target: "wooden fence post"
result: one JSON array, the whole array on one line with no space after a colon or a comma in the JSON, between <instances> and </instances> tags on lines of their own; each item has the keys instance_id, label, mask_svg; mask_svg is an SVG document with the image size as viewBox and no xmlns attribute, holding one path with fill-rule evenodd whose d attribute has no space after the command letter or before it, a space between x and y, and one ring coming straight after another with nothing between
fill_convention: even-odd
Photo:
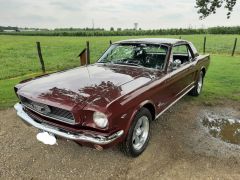
<instances>
[{"instance_id":1,"label":"wooden fence post","mask_svg":"<svg viewBox=\"0 0 240 180\"><path fill-rule=\"evenodd\" d=\"M87 64L90 64L90 54L89 41L86 42L87 56Z\"/></svg>"},{"instance_id":2,"label":"wooden fence post","mask_svg":"<svg viewBox=\"0 0 240 180\"><path fill-rule=\"evenodd\" d=\"M204 55L206 51L206 35L204 38L203 51Z\"/></svg>"},{"instance_id":3,"label":"wooden fence post","mask_svg":"<svg viewBox=\"0 0 240 180\"><path fill-rule=\"evenodd\" d=\"M109 41L110 45L112 45L112 41L111 40Z\"/></svg>"},{"instance_id":4,"label":"wooden fence post","mask_svg":"<svg viewBox=\"0 0 240 180\"><path fill-rule=\"evenodd\" d=\"M36 42L37 46L37 48L39 59L41 66L42 72L45 73L45 66L44 61L42 55L40 42Z\"/></svg>"},{"instance_id":5,"label":"wooden fence post","mask_svg":"<svg viewBox=\"0 0 240 180\"><path fill-rule=\"evenodd\" d=\"M234 44L232 52L232 56L234 56L235 51L237 43L237 38L235 38Z\"/></svg>"},{"instance_id":6,"label":"wooden fence post","mask_svg":"<svg viewBox=\"0 0 240 180\"><path fill-rule=\"evenodd\" d=\"M86 54L87 49L86 48L82 50L82 53L81 51L79 55L78 55L80 58L80 66L88 64L87 63L87 52Z\"/></svg>"}]
</instances>

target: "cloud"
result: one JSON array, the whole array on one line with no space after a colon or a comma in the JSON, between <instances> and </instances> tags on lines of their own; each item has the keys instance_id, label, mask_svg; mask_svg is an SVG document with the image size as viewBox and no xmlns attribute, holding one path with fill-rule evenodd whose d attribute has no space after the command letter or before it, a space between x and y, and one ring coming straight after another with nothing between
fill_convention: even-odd
<instances>
[{"instance_id":1,"label":"cloud","mask_svg":"<svg viewBox=\"0 0 240 180\"><path fill-rule=\"evenodd\" d=\"M54 1L49 3L53 8L56 7L54 8L59 8L60 11L81 11L84 5L84 3L79 1L80 2L76 1L62 1L58 0L60 1Z\"/></svg>"},{"instance_id":2,"label":"cloud","mask_svg":"<svg viewBox=\"0 0 240 180\"><path fill-rule=\"evenodd\" d=\"M45 17L40 15L36 15L32 14L33 15L29 14L31 15L26 15L20 16L16 18L18 21L23 21L27 23L32 23L32 21L38 22L38 23L53 22L59 20L55 17ZM30 16L31 18L28 17Z\"/></svg>"},{"instance_id":3,"label":"cloud","mask_svg":"<svg viewBox=\"0 0 240 180\"><path fill-rule=\"evenodd\" d=\"M192 27L211 26L222 25L240 25L240 18L239 7L240 3L237 4L230 20L226 19L226 12L223 8L217 11L217 13L204 20L199 20L199 16L196 9L194 8L195 4L195 0L170 0L166 1L160 0L153 0L149 1L143 0L135 0L133 1L125 0L48 0L0 0L0 25L8 25L24 27L41 27L45 28L66 27L91 27L93 19L96 27L108 28L112 27L132 28L134 22L138 22L140 28L146 29L180 27L187 27L191 24Z\"/></svg>"}]
</instances>

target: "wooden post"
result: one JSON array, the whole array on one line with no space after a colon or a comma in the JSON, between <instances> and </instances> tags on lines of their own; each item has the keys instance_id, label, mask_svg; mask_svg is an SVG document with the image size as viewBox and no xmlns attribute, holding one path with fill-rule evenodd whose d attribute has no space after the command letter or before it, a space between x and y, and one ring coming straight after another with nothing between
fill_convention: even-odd
<instances>
[{"instance_id":1,"label":"wooden post","mask_svg":"<svg viewBox=\"0 0 240 180\"><path fill-rule=\"evenodd\" d=\"M235 38L234 44L232 52L232 56L234 56L235 51L237 43L237 38Z\"/></svg>"},{"instance_id":2,"label":"wooden post","mask_svg":"<svg viewBox=\"0 0 240 180\"><path fill-rule=\"evenodd\" d=\"M37 48L39 59L41 66L42 72L45 73L45 66L44 61L42 55L40 42L36 42L37 46Z\"/></svg>"},{"instance_id":3,"label":"wooden post","mask_svg":"<svg viewBox=\"0 0 240 180\"><path fill-rule=\"evenodd\" d=\"M80 57L80 66L88 64L87 63L87 52L86 54L87 49L86 48L84 49L83 50L78 56Z\"/></svg>"},{"instance_id":4,"label":"wooden post","mask_svg":"<svg viewBox=\"0 0 240 180\"><path fill-rule=\"evenodd\" d=\"M110 45L112 45L112 41L111 40L109 41Z\"/></svg>"},{"instance_id":5,"label":"wooden post","mask_svg":"<svg viewBox=\"0 0 240 180\"><path fill-rule=\"evenodd\" d=\"M86 42L87 56L87 64L90 64L90 54L89 41Z\"/></svg>"},{"instance_id":6,"label":"wooden post","mask_svg":"<svg viewBox=\"0 0 240 180\"><path fill-rule=\"evenodd\" d=\"M204 38L203 51L204 55L206 51L206 35Z\"/></svg>"}]
</instances>

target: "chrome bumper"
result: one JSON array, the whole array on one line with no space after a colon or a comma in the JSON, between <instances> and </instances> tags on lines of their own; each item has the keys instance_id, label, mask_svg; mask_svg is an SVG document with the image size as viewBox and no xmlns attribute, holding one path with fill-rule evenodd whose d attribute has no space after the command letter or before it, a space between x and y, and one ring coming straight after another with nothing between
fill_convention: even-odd
<instances>
[{"instance_id":1,"label":"chrome bumper","mask_svg":"<svg viewBox=\"0 0 240 180\"><path fill-rule=\"evenodd\" d=\"M124 131L122 130L119 131L107 137L103 136L99 136L95 137L82 134L74 134L66 132L63 132L53 127L44 125L33 120L28 114L24 112L23 107L20 103L18 103L14 105L15 110L16 108L17 114L25 123L26 123L38 129L51 133L55 135L60 136L67 139L79 141L89 142L95 144L103 145L108 144L112 142L118 138L123 135Z\"/></svg>"}]
</instances>

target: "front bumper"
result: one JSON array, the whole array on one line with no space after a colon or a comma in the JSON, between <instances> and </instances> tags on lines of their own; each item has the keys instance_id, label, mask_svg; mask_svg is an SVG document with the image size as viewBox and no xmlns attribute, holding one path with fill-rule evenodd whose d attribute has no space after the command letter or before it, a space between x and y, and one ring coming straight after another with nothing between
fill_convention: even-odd
<instances>
[{"instance_id":1,"label":"front bumper","mask_svg":"<svg viewBox=\"0 0 240 180\"><path fill-rule=\"evenodd\" d=\"M77 141L81 141L96 144L101 145L105 145L110 143L114 141L123 135L124 131L122 130L119 131L109 136L93 136L81 134L75 134L61 131L58 129L57 128L42 124L37 122L29 116L28 115L28 114L24 112L23 107L20 103L13 105L17 112L17 115L26 123L40 130L42 130L67 139Z\"/></svg>"}]
</instances>

